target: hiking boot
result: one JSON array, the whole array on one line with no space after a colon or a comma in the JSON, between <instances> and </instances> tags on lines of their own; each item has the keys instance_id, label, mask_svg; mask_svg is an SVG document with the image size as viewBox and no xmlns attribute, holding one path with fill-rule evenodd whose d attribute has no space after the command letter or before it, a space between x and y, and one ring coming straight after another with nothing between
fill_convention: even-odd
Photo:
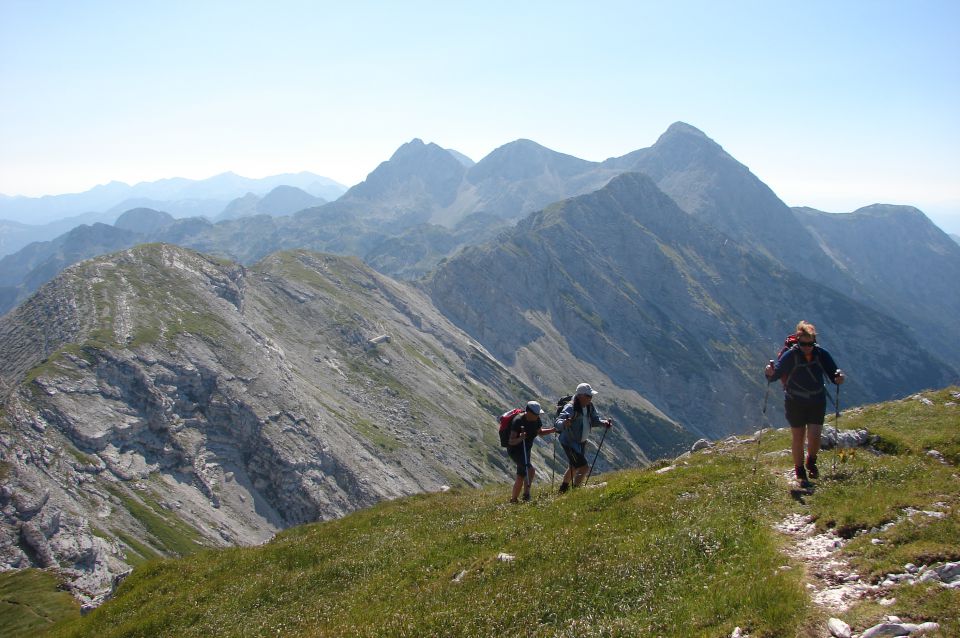
<instances>
[{"instance_id":1,"label":"hiking boot","mask_svg":"<svg viewBox=\"0 0 960 638\"><path fill-rule=\"evenodd\" d=\"M522 496L523 500L525 501L529 501L531 498L530 492L524 492Z\"/></svg>"},{"instance_id":2,"label":"hiking boot","mask_svg":"<svg viewBox=\"0 0 960 638\"><path fill-rule=\"evenodd\" d=\"M559 493L562 494L568 491L569 487L569 483L562 483L559 488Z\"/></svg>"},{"instance_id":3,"label":"hiking boot","mask_svg":"<svg viewBox=\"0 0 960 638\"><path fill-rule=\"evenodd\" d=\"M818 479L819 475L818 469L816 465L816 458L808 456L805 465L806 470L808 474L811 479Z\"/></svg>"},{"instance_id":4,"label":"hiking boot","mask_svg":"<svg viewBox=\"0 0 960 638\"><path fill-rule=\"evenodd\" d=\"M806 470L801 466L796 466L795 471L796 477L800 487L805 488L810 487L810 483L808 479Z\"/></svg>"}]
</instances>

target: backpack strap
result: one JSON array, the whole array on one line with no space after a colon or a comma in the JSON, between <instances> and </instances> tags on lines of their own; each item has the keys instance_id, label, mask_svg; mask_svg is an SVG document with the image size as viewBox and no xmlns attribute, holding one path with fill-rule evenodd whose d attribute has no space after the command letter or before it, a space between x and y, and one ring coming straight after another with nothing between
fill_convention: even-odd
<instances>
[{"instance_id":1,"label":"backpack strap","mask_svg":"<svg viewBox=\"0 0 960 638\"><path fill-rule=\"evenodd\" d=\"M819 381L816 377L811 369L814 364L820 367L826 374L820 361L819 350L815 345L813 360L807 361L798 346L792 346L791 349L798 360L794 365L784 384L784 388L788 395L802 399L807 399L815 397L826 391L821 380L819 389L809 391L796 389L790 390L789 385L790 381L799 368L804 368L815 382Z\"/></svg>"}]
</instances>

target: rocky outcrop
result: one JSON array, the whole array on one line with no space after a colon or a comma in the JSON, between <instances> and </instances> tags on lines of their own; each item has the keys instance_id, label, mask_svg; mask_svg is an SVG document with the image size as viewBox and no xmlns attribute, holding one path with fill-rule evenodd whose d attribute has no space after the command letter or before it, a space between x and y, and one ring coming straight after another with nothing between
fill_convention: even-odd
<instances>
[{"instance_id":1,"label":"rocky outcrop","mask_svg":"<svg viewBox=\"0 0 960 638\"><path fill-rule=\"evenodd\" d=\"M493 416L505 406L530 398L522 383L438 313L422 292L378 275L357 260L303 252L279 253L249 269L167 245L148 245L73 267L0 322L0 376L8 386L0 434L0 559L5 567L58 566L71 576L71 587L84 602L96 605L133 562L158 555L185 553L196 547L260 543L287 526L336 517L383 499L503 478L507 464L496 445ZM644 459L639 443L626 430L607 446L614 452Z\"/></svg>"}]
</instances>

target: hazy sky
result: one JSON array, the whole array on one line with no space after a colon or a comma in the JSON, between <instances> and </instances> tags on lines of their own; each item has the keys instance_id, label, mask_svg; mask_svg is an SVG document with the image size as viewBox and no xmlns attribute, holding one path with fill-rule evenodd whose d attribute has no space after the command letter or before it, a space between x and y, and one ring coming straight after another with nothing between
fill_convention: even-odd
<instances>
[{"instance_id":1,"label":"hazy sky","mask_svg":"<svg viewBox=\"0 0 960 638\"><path fill-rule=\"evenodd\" d=\"M506 142L525 137L560 152L595 161L650 146L673 121L696 125L751 170L789 204L843 213L876 202L917 205L945 230L960 234L960 1L683 1L405 1L375 2L162 0L84 1L0 0L0 194L33 196L83 191L111 180L133 183L177 176L200 179L230 170L250 178L308 170L353 186L412 137L453 148L477 160Z\"/></svg>"}]
</instances>

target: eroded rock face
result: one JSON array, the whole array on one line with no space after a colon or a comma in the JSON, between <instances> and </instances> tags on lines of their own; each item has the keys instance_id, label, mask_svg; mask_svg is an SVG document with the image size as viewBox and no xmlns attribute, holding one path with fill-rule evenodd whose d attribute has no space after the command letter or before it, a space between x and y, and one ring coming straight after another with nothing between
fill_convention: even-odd
<instances>
[{"instance_id":1,"label":"eroded rock face","mask_svg":"<svg viewBox=\"0 0 960 638\"><path fill-rule=\"evenodd\" d=\"M59 566L71 574L74 592L87 603L103 595L136 558L182 552L191 545L259 544L286 526L336 517L386 498L441 488L452 481L471 485L500 476L501 469L485 458L494 429L474 426L492 420L476 399L480 394L499 404L508 400L471 379L465 361L476 348L411 289L377 275L354 260L299 253L278 256L251 271L170 246L146 246L74 267L0 322L0 374L7 392L0 435L0 559L4 568ZM368 339L386 333L392 338L371 348Z\"/></svg>"}]
</instances>

